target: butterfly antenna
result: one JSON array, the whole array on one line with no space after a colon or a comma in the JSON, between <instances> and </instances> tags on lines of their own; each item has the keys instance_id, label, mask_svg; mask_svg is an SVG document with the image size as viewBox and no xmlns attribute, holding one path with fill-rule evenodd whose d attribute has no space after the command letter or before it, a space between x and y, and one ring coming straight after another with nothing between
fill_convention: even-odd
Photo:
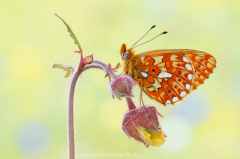
<instances>
[{"instance_id":1,"label":"butterfly antenna","mask_svg":"<svg viewBox=\"0 0 240 159\"><path fill-rule=\"evenodd\" d=\"M169 33L166 31L163 32L155 37L145 42L138 45L134 47L131 48L133 49L139 46L149 42L153 40L159 36L165 34Z\"/></svg>"},{"instance_id":2,"label":"butterfly antenna","mask_svg":"<svg viewBox=\"0 0 240 159\"><path fill-rule=\"evenodd\" d=\"M156 27L156 25L154 25L143 35L145 36L143 36L136 42L132 45L132 49L136 43L137 44L143 37L145 37L150 30Z\"/></svg>"}]
</instances>

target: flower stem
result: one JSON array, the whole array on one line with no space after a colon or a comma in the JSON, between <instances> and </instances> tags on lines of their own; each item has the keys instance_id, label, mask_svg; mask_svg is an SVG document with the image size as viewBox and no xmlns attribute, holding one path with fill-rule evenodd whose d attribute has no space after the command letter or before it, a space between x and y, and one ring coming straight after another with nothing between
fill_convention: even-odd
<instances>
[{"instance_id":1,"label":"flower stem","mask_svg":"<svg viewBox=\"0 0 240 159\"><path fill-rule=\"evenodd\" d=\"M126 99L129 110L137 108L136 107L136 106L133 100L131 99L133 98L127 97L126 98Z\"/></svg>"},{"instance_id":2,"label":"flower stem","mask_svg":"<svg viewBox=\"0 0 240 159\"><path fill-rule=\"evenodd\" d=\"M91 68L96 68L104 70L109 73L112 77L115 77L116 75L108 66L105 62L98 60L93 60L92 64L83 65L81 61L80 64L79 64L72 77L70 84L69 92L68 109L68 129L69 137L68 135L69 143L69 159L75 159L75 152L74 127L74 97L75 87L78 79L82 72Z\"/></svg>"},{"instance_id":3,"label":"flower stem","mask_svg":"<svg viewBox=\"0 0 240 159\"><path fill-rule=\"evenodd\" d=\"M113 78L117 76L108 66L106 63L100 60L94 59L92 63L98 64L102 66L105 71L109 73L112 78L113 76Z\"/></svg>"},{"instance_id":4,"label":"flower stem","mask_svg":"<svg viewBox=\"0 0 240 159\"><path fill-rule=\"evenodd\" d=\"M76 83L78 79L79 76L83 70L83 68L82 64L79 64L73 76L71 81L69 93L68 110L68 129L69 137L69 159L75 159L75 154L74 131L74 100L74 95Z\"/></svg>"}]
</instances>

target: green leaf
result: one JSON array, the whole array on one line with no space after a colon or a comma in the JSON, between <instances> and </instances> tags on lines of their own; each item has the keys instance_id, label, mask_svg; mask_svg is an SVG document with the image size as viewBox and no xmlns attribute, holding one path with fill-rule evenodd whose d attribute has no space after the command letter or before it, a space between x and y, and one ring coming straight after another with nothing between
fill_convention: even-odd
<instances>
[{"instance_id":1,"label":"green leaf","mask_svg":"<svg viewBox=\"0 0 240 159\"><path fill-rule=\"evenodd\" d=\"M80 45L80 44L72 30L69 26L60 16L55 13L53 14L55 15L62 20L65 25L66 25L67 29L67 30L69 34L72 38L74 41L74 42L79 48L82 54L83 52L83 51Z\"/></svg>"},{"instance_id":2,"label":"green leaf","mask_svg":"<svg viewBox=\"0 0 240 159\"><path fill-rule=\"evenodd\" d=\"M68 69L64 77L66 78L70 76L71 75L71 71L69 70Z\"/></svg>"},{"instance_id":3,"label":"green leaf","mask_svg":"<svg viewBox=\"0 0 240 159\"><path fill-rule=\"evenodd\" d=\"M74 72L74 68L72 66L66 65L55 63L52 65L52 68L57 68L61 69L65 71L67 71L64 77L65 77L65 78L70 76L70 74Z\"/></svg>"}]
</instances>

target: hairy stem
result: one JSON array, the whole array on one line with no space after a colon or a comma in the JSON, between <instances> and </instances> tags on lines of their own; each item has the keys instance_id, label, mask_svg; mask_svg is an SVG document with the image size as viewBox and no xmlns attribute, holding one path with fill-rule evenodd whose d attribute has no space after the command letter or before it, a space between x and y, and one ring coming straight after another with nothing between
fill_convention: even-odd
<instances>
[{"instance_id":1,"label":"hairy stem","mask_svg":"<svg viewBox=\"0 0 240 159\"><path fill-rule=\"evenodd\" d=\"M126 99L128 107L129 110L137 108L136 107L136 106L133 100L131 99L133 98L127 97L126 98Z\"/></svg>"},{"instance_id":2,"label":"hairy stem","mask_svg":"<svg viewBox=\"0 0 240 159\"><path fill-rule=\"evenodd\" d=\"M91 65L87 65L84 67L84 71L89 70L87 69L95 68L103 70L105 69L101 66L97 64L89 64Z\"/></svg>"},{"instance_id":3,"label":"hairy stem","mask_svg":"<svg viewBox=\"0 0 240 159\"><path fill-rule=\"evenodd\" d=\"M68 108L68 121L69 145L69 159L75 159L75 155L74 130L74 97L75 87L78 79L82 72L88 69L92 68L96 68L104 70L108 73L113 77L114 77L118 76L110 69L106 63L99 60L95 60L91 63L93 64L88 64L84 66L80 61L80 63L74 73L71 80L70 85L69 93Z\"/></svg>"},{"instance_id":4,"label":"hairy stem","mask_svg":"<svg viewBox=\"0 0 240 159\"><path fill-rule=\"evenodd\" d=\"M74 99L74 95L76 83L80 74L82 73L83 69L83 68L82 64L79 64L71 80L69 93L68 110L68 122L69 144L69 159L75 159L75 154L74 131Z\"/></svg>"},{"instance_id":5,"label":"hairy stem","mask_svg":"<svg viewBox=\"0 0 240 159\"><path fill-rule=\"evenodd\" d=\"M108 64L100 60L94 59L92 63L95 63L101 65L105 71L109 73L112 78L113 76L113 78L117 76L108 66Z\"/></svg>"}]
</instances>

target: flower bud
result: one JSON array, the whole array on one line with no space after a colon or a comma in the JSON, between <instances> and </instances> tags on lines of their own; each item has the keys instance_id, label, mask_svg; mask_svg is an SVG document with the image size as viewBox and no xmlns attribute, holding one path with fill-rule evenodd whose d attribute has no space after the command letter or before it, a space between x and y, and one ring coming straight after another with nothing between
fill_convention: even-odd
<instances>
[{"instance_id":1,"label":"flower bud","mask_svg":"<svg viewBox=\"0 0 240 159\"><path fill-rule=\"evenodd\" d=\"M159 147L159 146L164 144L166 140L165 139L166 136L163 131L158 121L158 120L157 114L160 115L154 106L140 106L138 107L130 110L124 114L122 122L122 128L125 133L130 137L134 138L138 141L143 142L146 147L150 145Z\"/></svg>"},{"instance_id":2,"label":"flower bud","mask_svg":"<svg viewBox=\"0 0 240 159\"><path fill-rule=\"evenodd\" d=\"M133 97L132 92L132 88L134 84L134 80L129 76L125 75L121 75L116 77L111 81L110 86L111 91L113 94L114 95L118 98L125 97Z\"/></svg>"}]
</instances>

